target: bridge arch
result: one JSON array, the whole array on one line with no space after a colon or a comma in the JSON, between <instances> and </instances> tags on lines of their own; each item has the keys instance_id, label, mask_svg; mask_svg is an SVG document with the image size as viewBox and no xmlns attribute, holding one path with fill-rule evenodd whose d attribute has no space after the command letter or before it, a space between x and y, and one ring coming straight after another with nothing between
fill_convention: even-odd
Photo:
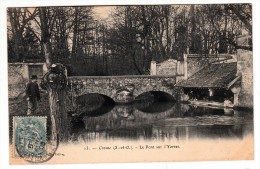
<instances>
[{"instance_id":1,"label":"bridge arch","mask_svg":"<svg viewBox=\"0 0 260 169\"><path fill-rule=\"evenodd\" d=\"M137 100L141 97L143 96L141 95L147 95L145 94L149 93L156 99L163 101L175 101L178 99L173 95L172 95L171 91L167 92L166 91L154 90L149 90L151 91L146 91L136 96L135 99Z\"/></svg>"},{"instance_id":2,"label":"bridge arch","mask_svg":"<svg viewBox=\"0 0 260 169\"><path fill-rule=\"evenodd\" d=\"M170 110L174 106L177 101L175 97L174 99L174 96L168 93L161 91L149 91L141 94L136 97L135 107L140 111L144 112L145 113L152 113L165 112Z\"/></svg>"},{"instance_id":3,"label":"bridge arch","mask_svg":"<svg viewBox=\"0 0 260 169\"><path fill-rule=\"evenodd\" d=\"M134 91L134 97L137 98L144 93L150 92L154 94L155 95L159 95L157 94L161 95L159 94L170 96L176 101L178 100L178 91L177 93L176 88L170 88L162 86L163 87L152 88L154 87L147 87L143 89Z\"/></svg>"},{"instance_id":4,"label":"bridge arch","mask_svg":"<svg viewBox=\"0 0 260 169\"><path fill-rule=\"evenodd\" d=\"M111 96L103 94L103 93L96 92L92 92L90 93L84 93L80 95L76 96L75 102L78 103L84 101L86 99L94 101L99 101L103 102L108 101L106 102L111 102L111 103L115 101L113 100L115 99L111 98Z\"/></svg>"},{"instance_id":5,"label":"bridge arch","mask_svg":"<svg viewBox=\"0 0 260 169\"><path fill-rule=\"evenodd\" d=\"M115 105L115 104L114 100L110 97L106 95L98 93L85 93L87 94L83 94L76 97L75 100L77 114L80 116L98 116L107 113L113 109Z\"/></svg>"},{"instance_id":6,"label":"bridge arch","mask_svg":"<svg viewBox=\"0 0 260 169\"><path fill-rule=\"evenodd\" d=\"M113 99L111 100L116 101L115 94L116 91L115 90L111 88L107 89L101 88L103 87L95 88L95 86L91 86L91 88L85 89L86 88L81 88L81 90L77 92L74 92L73 96L77 98L84 95L88 95L91 94L89 95L96 94L102 96L104 98Z\"/></svg>"}]
</instances>

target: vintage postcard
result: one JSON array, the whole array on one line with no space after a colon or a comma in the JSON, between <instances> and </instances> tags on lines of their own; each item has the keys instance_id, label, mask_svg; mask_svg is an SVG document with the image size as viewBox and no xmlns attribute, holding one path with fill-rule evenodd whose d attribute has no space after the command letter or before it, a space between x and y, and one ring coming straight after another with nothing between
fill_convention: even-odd
<instances>
[{"instance_id":1,"label":"vintage postcard","mask_svg":"<svg viewBox=\"0 0 260 169\"><path fill-rule=\"evenodd\" d=\"M58 164L122 163L153 162L186 162L209 161L246 161L255 159L254 132L253 60L252 3L194 4L173 4L112 5L34 6L11 6L6 8L8 75L9 125L9 165Z\"/></svg>"}]
</instances>

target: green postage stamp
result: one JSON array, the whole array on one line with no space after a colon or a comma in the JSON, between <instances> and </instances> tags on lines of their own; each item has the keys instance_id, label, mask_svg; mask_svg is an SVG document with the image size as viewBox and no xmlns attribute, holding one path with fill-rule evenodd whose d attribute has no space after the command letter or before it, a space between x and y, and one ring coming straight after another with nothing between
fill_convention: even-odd
<instances>
[{"instance_id":1,"label":"green postage stamp","mask_svg":"<svg viewBox=\"0 0 260 169\"><path fill-rule=\"evenodd\" d=\"M13 142L14 154L13 152L14 157L20 157L29 159L44 158L46 155L46 145L47 139L46 134L47 130L46 126L47 118L46 116L14 116L13 119Z\"/></svg>"}]
</instances>

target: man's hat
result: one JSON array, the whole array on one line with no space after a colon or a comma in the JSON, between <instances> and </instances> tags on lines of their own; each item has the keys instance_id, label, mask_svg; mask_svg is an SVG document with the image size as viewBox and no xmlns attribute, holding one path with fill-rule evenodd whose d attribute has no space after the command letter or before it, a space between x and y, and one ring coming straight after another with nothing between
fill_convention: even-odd
<instances>
[{"instance_id":1,"label":"man's hat","mask_svg":"<svg viewBox=\"0 0 260 169\"><path fill-rule=\"evenodd\" d=\"M37 76L38 75L32 75L31 79L38 79Z\"/></svg>"}]
</instances>

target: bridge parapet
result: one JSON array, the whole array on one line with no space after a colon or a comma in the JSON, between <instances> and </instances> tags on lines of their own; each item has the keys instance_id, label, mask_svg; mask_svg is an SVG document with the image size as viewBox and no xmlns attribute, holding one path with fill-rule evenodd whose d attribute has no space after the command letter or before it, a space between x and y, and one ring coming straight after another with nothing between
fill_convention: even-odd
<instances>
[{"instance_id":1,"label":"bridge parapet","mask_svg":"<svg viewBox=\"0 0 260 169\"><path fill-rule=\"evenodd\" d=\"M90 93L96 93L105 95L111 97L115 101L120 101L124 100L123 96L127 93L127 96L134 98L143 93L151 91L160 91L168 93L174 96L176 93L174 85L176 84L176 76L162 75L155 76L147 75L131 75L126 76L74 76L68 77L68 82L73 96L78 98L78 96Z\"/></svg>"}]
</instances>

